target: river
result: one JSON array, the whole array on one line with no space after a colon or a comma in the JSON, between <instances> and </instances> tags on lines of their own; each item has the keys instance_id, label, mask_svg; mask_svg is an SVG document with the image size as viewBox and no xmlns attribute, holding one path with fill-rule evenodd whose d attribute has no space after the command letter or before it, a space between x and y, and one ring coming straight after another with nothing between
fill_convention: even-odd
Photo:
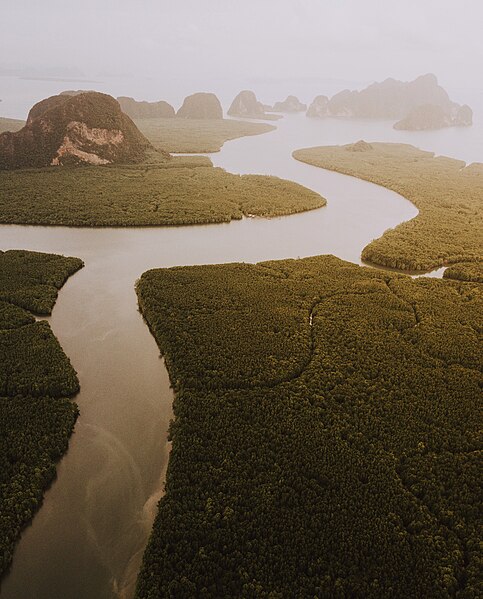
<instances>
[{"instance_id":1,"label":"river","mask_svg":"<svg viewBox=\"0 0 483 599\"><path fill-rule=\"evenodd\" d=\"M134 283L144 271L153 267L277 259L330 253L359 264L361 248L387 229L418 214L416 208L401 196L373 184L297 162L291 158L292 150L317 144L344 143L362 138L369 140L407 140L408 133L394 132L388 123L352 122L329 119L315 123L301 114L278 121L276 132L230 141L211 160L231 172L272 174L293 180L321 193L329 201L326 207L306 213L274 219L248 218L228 224L189 227L84 229L6 225L0 227L0 249L16 248L78 256L84 260L86 266L65 283L49 322L79 375L81 390L76 399L81 410L67 454L58 465L58 477L46 494L44 503L16 547L12 568L2 585L1 599L104 599L132 597L134 583L162 489L169 451L167 429L172 413L172 393L164 364L154 340L138 311ZM414 134L414 144L443 153L448 138L435 131L433 136ZM467 131L447 134L458 137L463 159L476 160L479 140L467 145Z\"/></svg>"}]
</instances>

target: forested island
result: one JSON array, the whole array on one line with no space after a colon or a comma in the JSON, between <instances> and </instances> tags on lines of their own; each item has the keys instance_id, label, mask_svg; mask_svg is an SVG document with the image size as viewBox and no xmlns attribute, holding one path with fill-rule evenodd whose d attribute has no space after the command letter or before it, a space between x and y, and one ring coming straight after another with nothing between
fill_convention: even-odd
<instances>
[{"instance_id":1,"label":"forested island","mask_svg":"<svg viewBox=\"0 0 483 599\"><path fill-rule=\"evenodd\" d=\"M362 252L363 260L378 265L406 270L427 271L450 264L462 262L483 262L483 215L481 209L483 194L483 164L475 163L467 165L462 161L435 155L404 144L370 143L360 141L346 146L318 147L298 150L293 153L294 158L311 165L364 179L383 186L400 194L412 202L420 210L417 217L385 232L383 236L367 245Z\"/></svg>"},{"instance_id":2,"label":"forested island","mask_svg":"<svg viewBox=\"0 0 483 599\"><path fill-rule=\"evenodd\" d=\"M36 104L30 111L25 127L18 132L0 134L0 182L3 192L0 198L0 223L76 226L118 226L183 225L227 222L248 215L268 217L291 214L324 206L325 199L308 189L289 181L260 175L234 175L214 166L206 157L173 157L161 148L159 139L152 145L112 97L94 92L84 92L73 96L63 95L54 96ZM229 123L221 119L197 119L195 127L191 118L168 119L171 135L179 140L178 130L190 131L185 138L193 150L200 144L220 144L227 138L268 130L264 125ZM151 130L156 119L146 119ZM208 103L213 105L214 99L210 97ZM34 169L27 166L43 166Z\"/></svg>"},{"instance_id":3,"label":"forested island","mask_svg":"<svg viewBox=\"0 0 483 599\"><path fill-rule=\"evenodd\" d=\"M58 291L69 277L82 267L82 260L50 254L13 250L0 253L0 514L0 577L6 572L11 562L15 544L22 530L30 521L42 502L43 493L55 477L55 464L65 452L78 412L77 405L68 398L80 390L77 375L46 321L36 321L33 315L49 315L55 303Z\"/></svg>"},{"instance_id":4,"label":"forested island","mask_svg":"<svg viewBox=\"0 0 483 599\"><path fill-rule=\"evenodd\" d=\"M153 153L152 160L136 165L47 168L38 170L29 169L0 172L0 182L3 192L0 198L0 223L13 223L91 227L106 226L144 226L187 225L217 223L240 219L249 214L264 217L280 216L317 208L325 205L325 199L316 193L295 183L277 178L259 175L235 175L214 167L208 157L177 157L165 159Z\"/></svg>"},{"instance_id":5,"label":"forested island","mask_svg":"<svg viewBox=\"0 0 483 599\"><path fill-rule=\"evenodd\" d=\"M298 260L149 270L136 285L140 308L164 356L176 394L171 432L172 446L166 486L137 585L136 599L155 597L387 597L477 597L483 593L479 572L478 525L481 514L478 452L480 366L478 335L483 310L481 289L473 283L421 279L355 266L330 255Z\"/></svg>"}]
</instances>

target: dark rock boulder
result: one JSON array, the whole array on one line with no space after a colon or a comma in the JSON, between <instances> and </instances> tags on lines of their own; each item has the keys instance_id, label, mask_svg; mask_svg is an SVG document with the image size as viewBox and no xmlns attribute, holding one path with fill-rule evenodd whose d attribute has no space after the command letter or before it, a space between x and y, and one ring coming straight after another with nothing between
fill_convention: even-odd
<instances>
[{"instance_id":1,"label":"dark rock boulder","mask_svg":"<svg viewBox=\"0 0 483 599\"><path fill-rule=\"evenodd\" d=\"M181 107L176 114L177 117L191 119L223 119L223 110L219 100L215 94L199 92L186 97Z\"/></svg>"},{"instance_id":2,"label":"dark rock boulder","mask_svg":"<svg viewBox=\"0 0 483 599\"><path fill-rule=\"evenodd\" d=\"M142 161L151 144L139 131L130 118L122 112L118 102L110 96L95 92L87 92L74 96L65 95L51 97L36 104L29 113L27 124L16 133L6 132L0 135L0 169L8 169L62 165L125 163Z\"/></svg>"}]
</instances>

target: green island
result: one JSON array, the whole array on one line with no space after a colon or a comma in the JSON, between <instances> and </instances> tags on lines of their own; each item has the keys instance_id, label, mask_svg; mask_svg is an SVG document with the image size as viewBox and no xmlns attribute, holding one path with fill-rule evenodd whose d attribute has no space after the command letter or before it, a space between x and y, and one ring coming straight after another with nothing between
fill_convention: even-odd
<instances>
[{"instance_id":1,"label":"green island","mask_svg":"<svg viewBox=\"0 0 483 599\"><path fill-rule=\"evenodd\" d=\"M483 194L483 164L476 163L466 166L464 162L426 152L406 144L372 143L360 142L345 146L316 147L298 150L293 153L294 158L303 162L326 169L353 176L381 185L400 194L412 202L419 210L418 216L413 219L385 232L382 237L373 241L362 250L362 259L370 263L404 270L427 271L453 263L483 261L483 215L481 209Z\"/></svg>"},{"instance_id":2,"label":"green island","mask_svg":"<svg viewBox=\"0 0 483 599\"><path fill-rule=\"evenodd\" d=\"M343 598L419 597L468 599L483 596L480 563L481 482L479 473L481 417L478 406L482 382L479 344L483 311L481 288L477 283L411 277L353 265L330 255L307 259L151 270L143 274L137 285L139 306L165 358L175 392L174 419L170 428L172 444L165 490L137 582L136 598L244 597L273 599L286 597Z\"/></svg>"},{"instance_id":3,"label":"green island","mask_svg":"<svg viewBox=\"0 0 483 599\"><path fill-rule=\"evenodd\" d=\"M23 528L30 522L41 503L43 495L55 476L55 464L65 452L78 414L77 405L68 398L80 390L77 375L46 321L36 321L32 314L49 315L56 300L58 291L69 277L83 266L80 259L26 251L11 250L0 253L0 537L0 576L6 573L13 557L14 546Z\"/></svg>"},{"instance_id":4,"label":"green island","mask_svg":"<svg viewBox=\"0 0 483 599\"><path fill-rule=\"evenodd\" d=\"M0 171L0 223L17 224L55 225L87 227L108 226L150 226L189 225L228 222L249 215L271 217L291 214L321 207L327 202L318 194L298 184L275 177L256 175L234 175L213 166L208 157L167 157L152 151L141 164L72 167L68 166Z\"/></svg>"},{"instance_id":5,"label":"green island","mask_svg":"<svg viewBox=\"0 0 483 599\"><path fill-rule=\"evenodd\" d=\"M274 126L262 123L244 122L231 119L194 119L172 118L148 118L144 119L133 119L138 128L156 148L169 152L190 153L205 153L218 152L226 141L245 136L262 134L275 130Z\"/></svg>"}]
</instances>

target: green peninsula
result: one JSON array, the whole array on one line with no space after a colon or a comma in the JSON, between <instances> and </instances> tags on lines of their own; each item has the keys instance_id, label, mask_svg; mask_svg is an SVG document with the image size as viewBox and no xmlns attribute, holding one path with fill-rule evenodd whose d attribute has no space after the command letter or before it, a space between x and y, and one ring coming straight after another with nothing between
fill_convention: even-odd
<instances>
[{"instance_id":1,"label":"green peninsula","mask_svg":"<svg viewBox=\"0 0 483 599\"><path fill-rule=\"evenodd\" d=\"M141 277L137 287L140 308L166 360L175 393L172 444L166 486L138 580L136 599L155 597L353 597L375 599L383 597L473 598L482 595L479 559L481 420L478 400L482 383L479 341L483 310L481 289L473 283L420 279L359 267L328 255L299 260L150 270Z\"/></svg>"},{"instance_id":2,"label":"green peninsula","mask_svg":"<svg viewBox=\"0 0 483 599\"><path fill-rule=\"evenodd\" d=\"M412 202L419 210L419 214L413 219L385 232L382 237L371 242L362 252L363 260L378 265L406 270L427 271L443 266L460 262L483 262L483 213L481 209L483 198L483 164L476 163L468 165L461 161L422 151L410 145L382 143L368 143L360 141L346 146L317 147L298 150L293 153L294 158L312 165L367 180L397 192Z\"/></svg>"}]
</instances>

